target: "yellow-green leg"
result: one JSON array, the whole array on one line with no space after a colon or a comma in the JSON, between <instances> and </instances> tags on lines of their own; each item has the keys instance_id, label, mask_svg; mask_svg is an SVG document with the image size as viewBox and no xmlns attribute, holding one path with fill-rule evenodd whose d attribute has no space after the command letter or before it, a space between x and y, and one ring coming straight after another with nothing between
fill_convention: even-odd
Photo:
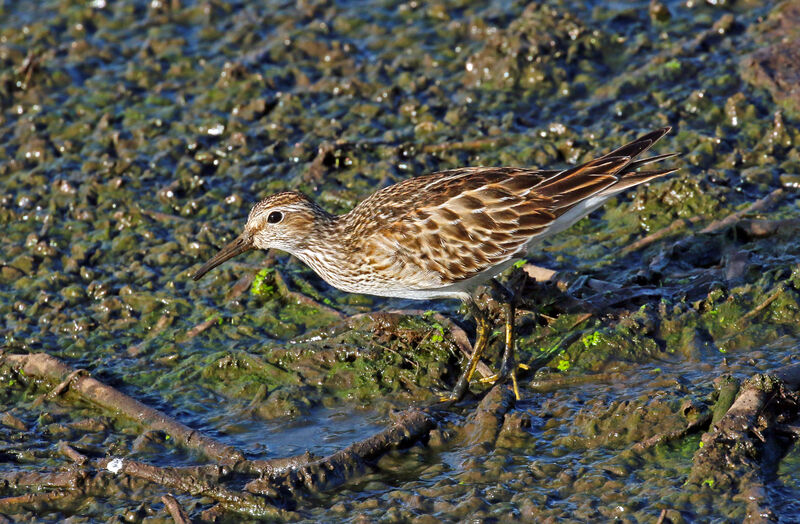
<instances>
[{"instance_id":1,"label":"yellow-green leg","mask_svg":"<svg viewBox=\"0 0 800 524\"><path fill-rule=\"evenodd\" d=\"M481 356L487 345L490 332L490 328L486 314L480 308L471 298L467 303L472 314L476 321L476 339L473 348L473 352L468 364L455 386L450 396L447 400L457 401L462 399L468 390L469 384L480 360Z\"/></svg>"},{"instance_id":2,"label":"yellow-green leg","mask_svg":"<svg viewBox=\"0 0 800 524\"><path fill-rule=\"evenodd\" d=\"M512 387L516 400L520 400L521 398L516 377L515 350L515 322L516 304L515 295L493 278L491 282L495 290L502 298L505 316L505 346L502 360L499 372L491 377L486 377L481 380L485 382L495 383L499 380L510 378L512 383ZM527 369L527 366L520 364L520 368Z\"/></svg>"}]
</instances>

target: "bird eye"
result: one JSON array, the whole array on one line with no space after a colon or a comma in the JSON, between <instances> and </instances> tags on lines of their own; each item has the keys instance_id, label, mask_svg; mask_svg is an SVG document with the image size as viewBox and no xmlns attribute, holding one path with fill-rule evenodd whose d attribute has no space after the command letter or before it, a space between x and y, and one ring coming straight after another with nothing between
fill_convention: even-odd
<instances>
[{"instance_id":1,"label":"bird eye","mask_svg":"<svg viewBox=\"0 0 800 524\"><path fill-rule=\"evenodd\" d=\"M283 215L282 213L277 211L272 211L268 216L268 220L267 218L268 223L274 224L279 222L283 219Z\"/></svg>"}]
</instances>

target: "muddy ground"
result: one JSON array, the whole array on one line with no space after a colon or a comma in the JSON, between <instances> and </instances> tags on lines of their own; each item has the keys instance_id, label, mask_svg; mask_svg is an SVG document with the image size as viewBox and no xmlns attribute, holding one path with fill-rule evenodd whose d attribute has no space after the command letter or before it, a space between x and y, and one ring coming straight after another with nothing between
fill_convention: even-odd
<instances>
[{"instance_id":1,"label":"muddy ground","mask_svg":"<svg viewBox=\"0 0 800 524\"><path fill-rule=\"evenodd\" d=\"M250 520L377 522L495 521L750 522L800 520L796 357L800 342L800 68L800 3L738 1L546 2L238 2L173 0L64 2L41 0L33 10L26 2L0 1L0 344L0 521L137 522L236 522ZM345 212L376 189L418 174L467 165L564 166L585 161L646 131L668 125L674 128L654 152L681 152L677 174L626 193L544 245L505 276L521 292L518 356L532 368L519 376L523 398L516 402L507 387L475 383L467 399L455 406L438 404L439 394L453 387L475 327L456 302L391 300L340 293L286 253L252 253L218 268L197 284L191 272L238 233L253 202L277 190L303 190L332 212ZM502 308L486 293L480 299L498 324L481 374L489 374L500 356Z\"/></svg>"}]
</instances>

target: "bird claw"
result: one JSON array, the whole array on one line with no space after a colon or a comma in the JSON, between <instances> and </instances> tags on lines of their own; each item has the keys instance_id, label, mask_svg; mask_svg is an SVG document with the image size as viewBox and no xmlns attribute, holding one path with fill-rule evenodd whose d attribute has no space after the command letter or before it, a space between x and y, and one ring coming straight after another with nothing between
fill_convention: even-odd
<instances>
[{"instance_id":1,"label":"bird claw","mask_svg":"<svg viewBox=\"0 0 800 524\"><path fill-rule=\"evenodd\" d=\"M478 382L483 383L489 383L493 384L502 377L499 375L501 374L497 373L496 374L486 377L484 377L478 380Z\"/></svg>"},{"instance_id":2,"label":"bird claw","mask_svg":"<svg viewBox=\"0 0 800 524\"><path fill-rule=\"evenodd\" d=\"M513 392L517 401L521 401L521 396L519 392L518 384L515 371L511 371L507 376L511 379ZM479 382L484 383L489 383L494 384L500 379L504 378L500 373L496 373L496 374L486 377L479 379ZM519 367L523 369L528 369L528 365L520 364Z\"/></svg>"}]
</instances>

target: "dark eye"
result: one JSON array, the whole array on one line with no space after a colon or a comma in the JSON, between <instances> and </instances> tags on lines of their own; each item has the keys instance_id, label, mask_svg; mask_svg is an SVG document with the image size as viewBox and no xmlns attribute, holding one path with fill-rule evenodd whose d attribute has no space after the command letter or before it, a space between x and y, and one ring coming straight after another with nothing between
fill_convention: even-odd
<instances>
[{"instance_id":1,"label":"dark eye","mask_svg":"<svg viewBox=\"0 0 800 524\"><path fill-rule=\"evenodd\" d=\"M268 216L268 220L267 218L268 223L273 223L271 224L277 223L281 221L283 217L283 213L276 211L272 211Z\"/></svg>"}]
</instances>

